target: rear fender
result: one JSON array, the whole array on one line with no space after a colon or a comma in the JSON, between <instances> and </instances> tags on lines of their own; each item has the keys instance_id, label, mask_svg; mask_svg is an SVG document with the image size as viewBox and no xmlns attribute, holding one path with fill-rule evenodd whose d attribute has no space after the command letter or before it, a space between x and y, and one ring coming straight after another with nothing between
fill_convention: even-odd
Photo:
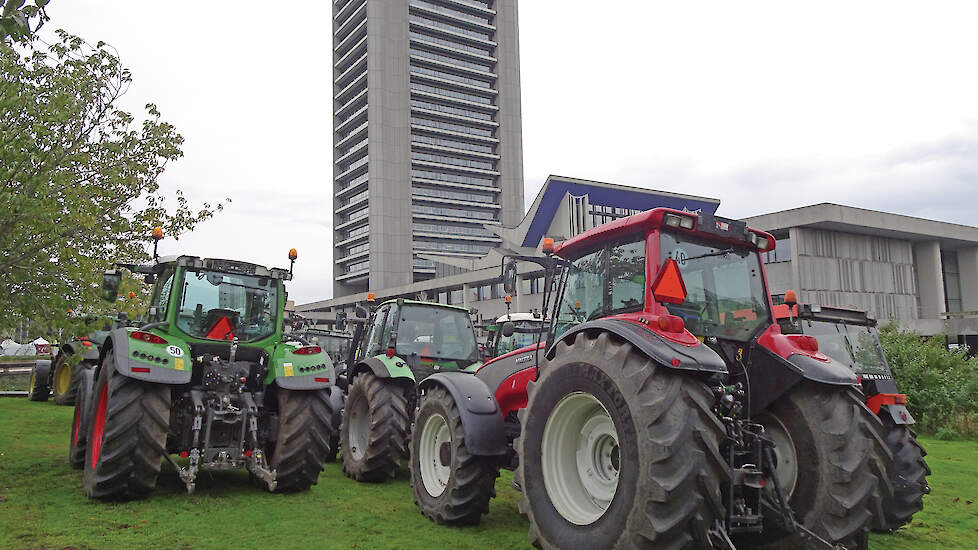
<instances>
[{"instance_id":1,"label":"rear fender","mask_svg":"<svg viewBox=\"0 0 978 550\"><path fill-rule=\"evenodd\" d=\"M728 372L725 362L714 350L699 342L689 346L671 341L634 322L617 319L598 319L575 326L560 337L558 341L568 341L579 332L590 330L598 330L612 333L629 342L651 359L664 366L681 370L714 374L724 374ZM552 359L556 345L548 353L548 358Z\"/></svg>"},{"instance_id":2,"label":"rear fender","mask_svg":"<svg viewBox=\"0 0 978 550\"><path fill-rule=\"evenodd\" d=\"M350 373L349 382L352 384L354 378L364 372L372 372L377 378L388 378L397 379L414 387L416 384L415 376L405 361L398 357L388 357L385 355L381 355L364 359L359 362Z\"/></svg>"},{"instance_id":3,"label":"rear fender","mask_svg":"<svg viewBox=\"0 0 978 550\"><path fill-rule=\"evenodd\" d=\"M101 347L99 357L99 365L95 374L97 378L109 350L113 351L115 372L128 377L149 382L176 385L189 383L191 379L192 364L189 345L184 341L174 335L153 331L149 331L166 340L167 344L155 344L130 338L130 333L137 329L129 327L113 330Z\"/></svg>"},{"instance_id":4,"label":"rear fender","mask_svg":"<svg viewBox=\"0 0 978 550\"><path fill-rule=\"evenodd\" d=\"M327 353L321 352L307 355L294 353L298 348L285 344L279 344L272 352L270 361L271 365L266 383L273 382L281 388L292 390L311 390L322 389L333 386L336 374L332 362Z\"/></svg>"},{"instance_id":5,"label":"rear fender","mask_svg":"<svg viewBox=\"0 0 978 550\"><path fill-rule=\"evenodd\" d=\"M82 357L81 361L91 362L94 363L99 361L100 357L99 345L91 342L86 347L82 341L73 341L61 346L61 352L62 354L66 353L72 355L79 355Z\"/></svg>"},{"instance_id":6,"label":"rear fender","mask_svg":"<svg viewBox=\"0 0 978 550\"><path fill-rule=\"evenodd\" d=\"M418 388L422 393L435 386L440 386L446 389L452 397L458 409L462 423L466 447L472 454L480 456L501 456L506 453L507 443L502 415L491 390L486 384L471 374L462 372L440 372L432 375L424 379Z\"/></svg>"}]
</instances>

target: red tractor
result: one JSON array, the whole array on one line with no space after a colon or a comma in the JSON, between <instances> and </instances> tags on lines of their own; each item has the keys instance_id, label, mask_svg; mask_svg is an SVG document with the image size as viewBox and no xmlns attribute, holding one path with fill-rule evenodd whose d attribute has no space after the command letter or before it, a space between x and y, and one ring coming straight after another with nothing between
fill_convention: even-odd
<instances>
[{"instance_id":1,"label":"red tractor","mask_svg":"<svg viewBox=\"0 0 978 550\"><path fill-rule=\"evenodd\" d=\"M797 304L796 294L790 290L786 295L785 304L775 306L774 311L783 333L812 335L818 340L820 351L850 367L860 379L867 407L881 419L882 429L880 436L892 454L894 470L886 473L884 482L880 484L882 497L878 502L879 509L874 511L873 530L890 531L910 522L914 514L923 508L922 497L931 491L925 477L931 473L924 459L926 452L916 439L916 435L910 427L916 422L906 406L907 396L900 394L880 343L876 320L865 311L808 304Z\"/></svg>"},{"instance_id":2,"label":"red tractor","mask_svg":"<svg viewBox=\"0 0 978 550\"><path fill-rule=\"evenodd\" d=\"M545 239L543 257L511 257L502 270L507 291L515 285L516 261L536 262L546 269L544 312L552 307L541 342L488 361L475 373L438 373L423 381L412 442L411 467L415 499L422 513L438 523L476 523L487 510L499 468L516 469L515 484L523 494L519 509L530 518L530 541L543 548L728 548L761 544L776 548L864 546L879 483L874 473L893 459L873 437L880 420L865 407L856 375L846 366L819 352L814 337L783 334L773 315L760 253L774 249L775 239L736 220L659 208L600 226L554 247Z\"/></svg>"}]
</instances>

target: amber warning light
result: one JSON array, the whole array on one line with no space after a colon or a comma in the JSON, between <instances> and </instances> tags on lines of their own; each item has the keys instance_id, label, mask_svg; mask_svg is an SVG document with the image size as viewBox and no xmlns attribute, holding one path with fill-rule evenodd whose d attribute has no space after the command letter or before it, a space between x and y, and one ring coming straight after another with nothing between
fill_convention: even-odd
<instances>
[{"instance_id":1,"label":"amber warning light","mask_svg":"<svg viewBox=\"0 0 978 550\"><path fill-rule=\"evenodd\" d=\"M654 296L657 301L665 303L669 303L680 304L684 302L687 294L682 276L677 262L672 259L667 259L663 264L651 288Z\"/></svg>"},{"instance_id":2,"label":"amber warning light","mask_svg":"<svg viewBox=\"0 0 978 550\"><path fill-rule=\"evenodd\" d=\"M544 254L553 254L555 249L554 240L548 237L543 239L541 249Z\"/></svg>"}]
</instances>

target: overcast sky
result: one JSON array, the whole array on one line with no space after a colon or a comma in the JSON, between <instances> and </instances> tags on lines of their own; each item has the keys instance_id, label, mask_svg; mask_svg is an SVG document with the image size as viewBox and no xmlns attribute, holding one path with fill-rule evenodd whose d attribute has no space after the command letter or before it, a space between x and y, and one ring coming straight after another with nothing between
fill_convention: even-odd
<instances>
[{"instance_id":1,"label":"overcast sky","mask_svg":"<svg viewBox=\"0 0 978 550\"><path fill-rule=\"evenodd\" d=\"M719 215L741 217L820 202L833 202L978 226L978 31L978 2L814 2L694 2L521 0L520 9L524 167L527 205L532 201L548 173L720 198ZM63 28L92 42L103 40L116 47L135 80L123 104L136 112L151 100L186 139L183 158L168 168L161 181L165 189L181 188L196 203L232 197L232 205L179 242L163 241L160 250L286 266L289 247L300 251L290 295L300 303L331 297L331 3L324 0L285 3L218 0L203 2L150 2L127 0L55 0L49 5L50 29Z\"/></svg>"}]
</instances>

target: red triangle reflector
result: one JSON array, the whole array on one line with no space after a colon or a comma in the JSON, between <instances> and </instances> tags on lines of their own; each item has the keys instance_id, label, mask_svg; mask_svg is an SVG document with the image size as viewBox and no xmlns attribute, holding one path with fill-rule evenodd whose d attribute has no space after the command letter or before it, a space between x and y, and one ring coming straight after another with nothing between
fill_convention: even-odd
<instances>
[{"instance_id":1,"label":"red triangle reflector","mask_svg":"<svg viewBox=\"0 0 978 550\"><path fill-rule=\"evenodd\" d=\"M684 303L687 293L683 279L677 262L673 259L667 259L664 262L652 286L653 297L659 302L679 304Z\"/></svg>"}]
</instances>

